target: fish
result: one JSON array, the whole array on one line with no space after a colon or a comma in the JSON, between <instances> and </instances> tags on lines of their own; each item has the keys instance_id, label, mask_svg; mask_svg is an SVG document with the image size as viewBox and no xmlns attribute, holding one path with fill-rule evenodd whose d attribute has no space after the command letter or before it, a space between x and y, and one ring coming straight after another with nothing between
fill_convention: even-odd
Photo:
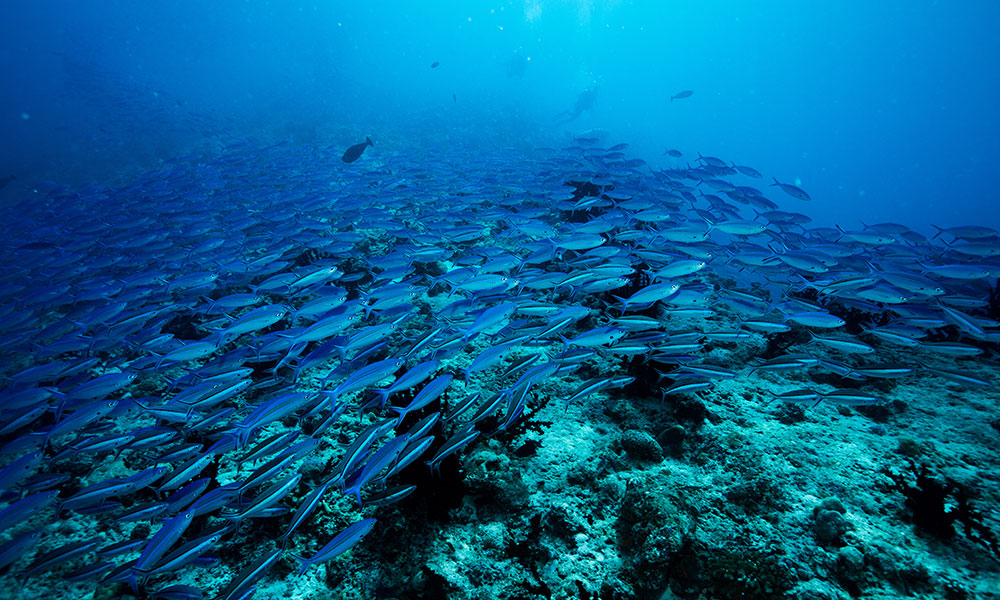
<instances>
[{"instance_id":1,"label":"fish","mask_svg":"<svg viewBox=\"0 0 1000 600\"><path fill-rule=\"evenodd\" d=\"M150 576L156 576L175 571L194 561L217 545L223 536L228 534L230 530L228 526L215 527L207 534L203 535L180 546L175 550L166 555L149 570Z\"/></svg>"},{"instance_id":2,"label":"fish","mask_svg":"<svg viewBox=\"0 0 1000 600\"><path fill-rule=\"evenodd\" d=\"M693 93L693 90L684 90L677 93L670 97L670 101L672 102L676 99L683 99L691 97Z\"/></svg>"},{"instance_id":3,"label":"fish","mask_svg":"<svg viewBox=\"0 0 1000 600\"><path fill-rule=\"evenodd\" d=\"M361 492L368 484L378 480L381 473L397 461L398 456L407 445L410 437L406 434L401 434L388 441L368 458L360 469L350 475L344 482L343 491L345 495L353 496L360 507L362 505Z\"/></svg>"},{"instance_id":4,"label":"fish","mask_svg":"<svg viewBox=\"0 0 1000 600\"><path fill-rule=\"evenodd\" d=\"M370 447L396 425L396 419L385 419L364 429L345 450L338 463L332 470L329 479L343 488L345 481L357 468L364 460Z\"/></svg>"},{"instance_id":5,"label":"fish","mask_svg":"<svg viewBox=\"0 0 1000 600\"><path fill-rule=\"evenodd\" d=\"M389 409L396 412L398 416L399 423L401 423L408 413L418 411L425 407L443 394L453 379L453 375L449 374L445 374L436 378L423 387L420 391L407 406L403 407L390 406Z\"/></svg>"},{"instance_id":6,"label":"fish","mask_svg":"<svg viewBox=\"0 0 1000 600\"><path fill-rule=\"evenodd\" d=\"M560 336L564 344L564 350L571 346L586 347L604 346L613 344L627 334L627 330L617 327L600 327L582 333L570 339Z\"/></svg>"},{"instance_id":7,"label":"fish","mask_svg":"<svg viewBox=\"0 0 1000 600\"><path fill-rule=\"evenodd\" d=\"M268 488L263 491L251 501L250 505L236 513L230 514L222 514L223 518L233 519L237 521L256 516L263 516L270 507L279 502L293 490L299 483L302 477L301 473L296 473L278 481Z\"/></svg>"},{"instance_id":8,"label":"fish","mask_svg":"<svg viewBox=\"0 0 1000 600\"><path fill-rule=\"evenodd\" d=\"M431 69L437 68L439 66L439 62L438 61L434 61L430 66Z\"/></svg>"},{"instance_id":9,"label":"fish","mask_svg":"<svg viewBox=\"0 0 1000 600\"><path fill-rule=\"evenodd\" d=\"M309 558L293 555L300 564L299 575L303 575L315 564L331 560L348 551L360 542L373 528L376 523L376 519L368 518L353 523L335 536L314 555Z\"/></svg>"},{"instance_id":10,"label":"fish","mask_svg":"<svg viewBox=\"0 0 1000 600\"><path fill-rule=\"evenodd\" d=\"M317 507L322 498L326 493L332 482L330 479L321 483L312 490L303 500L293 515L291 522L286 532L276 539L282 542L283 548L294 532Z\"/></svg>"},{"instance_id":11,"label":"fish","mask_svg":"<svg viewBox=\"0 0 1000 600\"><path fill-rule=\"evenodd\" d=\"M472 427L476 420L474 416L473 420L459 428L451 437L446 440L431 459L425 463L430 467L432 474L439 473L441 464L444 460L453 455L469 444L479 436L480 432ZM497 398L502 399L503 395L498 393ZM496 407L498 403L495 402L490 404Z\"/></svg>"},{"instance_id":12,"label":"fish","mask_svg":"<svg viewBox=\"0 0 1000 600\"><path fill-rule=\"evenodd\" d=\"M645 287L637 291L627 298L614 297L622 303L621 311L623 314L629 310L631 305L637 305L644 306L653 304L659 301L667 300L677 295L680 291L680 286L674 282L668 281L660 283L654 284Z\"/></svg>"},{"instance_id":13,"label":"fish","mask_svg":"<svg viewBox=\"0 0 1000 600\"><path fill-rule=\"evenodd\" d=\"M396 380L392 385L384 389L373 389L381 406L385 406L390 396L395 393L409 389L420 384L432 375L440 367L440 361L436 360L429 360L415 366L399 377Z\"/></svg>"},{"instance_id":14,"label":"fish","mask_svg":"<svg viewBox=\"0 0 1000 600\"><path fill-rule=\"evenodd\" d=\"M938 231L934 236L934 239L943 234L950 234L954 239L972 240L976 240L988 238L996 238L1000 233L996 230L990 227L975 225L965 225L943 228L932 224L931 226Z\"/></svg>"},{"instance_id":15,"label":"fish","mask_svg":"<svg viewBox=\"0 0 1000 600\"><path fill-rule=\"evenodd\" d=\"M0 531L5 531L9 529L13 526L22 522L26 522L34 513L54 502L59 492L56 490L48 490L48 491L32 494L14 502L0 511Z\"/></svg>"},{"instance_id":16,"label":"fish","mask_svg":"<svg viewBox=\"0 0 1000 600\"><path fill-rule=\"evenodd\" d=\"M769 185L778 187L785 193L794 198L805 201L811 200L809 194L800 188L794 185L780 182L775 178L773 178L774 183Z\"/></svg>"},{"instance_id":17,"label":"fish","mask_svg":"<svg viewBox=\"0 0 1000 600\"><path fill-rule=\"evenodd\" d=\"M749 166L737 165L734 163L732 163L733 168L737 170L740 173L749 177L760 179L764 176L755 168Z\"/></svg>"},{"instance_id":18,"label":"fish","mask_svg":"<svg viewBox=\"0 0 1000 600\"><path fill-rule=\"evenodd\" d=\"M360 158L366 148L374 145L369 136L366 138L365 142L353 145L344 152L342 156L342 161L346 163L351 163Z\"/></svg>"},{"instance_id":19,"label":"fish","mask_svg":"<svg viewBox=\"0 0 1000 600\"><path fill-rule=\"evenodd\" d=\"M134 566L130 570L127 580L133 589L137 589L137 583L147 577L157 562L166 555L170 548L184 533L191 524L194 516L191 512L185 512L177 515L164 522L145 546Z\"/></svg>"},{"instance_id":20,"label":"fish","mask_svg":"<svg viewBox=\"0 0 1000 600\"><path fill-rule=\"evenodd\" d=\"M785 392L776 395L772 395L771 401L778 400L790 403L814 403L818 404L822 399L822 394L812 389L805 388L803 389L798 389Z\"/></svg>"},{"instance_id":21,"label":"fish","mask_svg":"<svg viewBox=\"0 0 1000 600\"><path fill-rule=\"evenodd\" d=\"M17 178L13 175L8 175L0 178L0 191L6 187L13 181Z\"/></svg>"},{"instance_id":22,"label":"fish","mask_svg":"<svg viewBox=\"0 0 1000 600\"><path fill-rule=\"evenodd\" d=\"M228 140L217 152L168 158L159 169L88 187L38 182L30 200L12 204L4 245L11 256L0 282L0 438L1 566L22 574L25 565L45 585L129 583L149 597L198 598L202 592L166 580L193 581L201 564L239 575L206 591L220 598L245 598L287 576L277 565L291 550L325 548L298 560L306 575L381 528L382 539L405 539L407 519L365 523L373 508L393 503L402 512L435 500L458 480L487 470L501 482L539 447L561 452L551 436L577 435L583 457L617 448L615 420L665 401L684 419L699 419L698 394L718 412L748 419L756 399L832 409L823 426L863 435L871 412L849 416L848 406L926 404L908 417L914 427L931 424L920 415L989 406L1000 327L996 286L1000 236L985 224L955 225L927 238L901 222L825 228L786 205L801 199L786 183L773 200L751 185L761 172L723 156L684 153L698 159L659 170L632 153L636 145L590 129L552 147L468 147L457 134L427 153L401 151L386 161L330 175L321 160L339 148ZM329 540L322 535L347 496L364 504L364 511L337 524L359 523ZM766 426L794 433L788 405ZM107 522L97 546L84 534ZM581 112L594 106L592 92L578 98Z\"/></svg>"},{"instance_id":23,"label":"fish","mask_svg":"<svg viewBox=\"0 0 1000 600\"><path fill-rule=\"evenodd\" d=\"M23 580L53 569L57 566L80 556L87 554L96 548L101 543L96 539L87 539L63 545L36 558L32 564L28 566L22 574Z\"/></svg>"},{"instance_id":24,"label":"fish","mask_svg":"<svg viewBox=\"0 0 1000 600\"><path fill-rule=\"evenodd\" d=\"M281 557L283 552L282 547L262 554L253 562L232 578L227 586L217 596L218 600L236 600L247 597L247 591L253 589L253 584L264 576L267 572Z\"/></svg>"}]
</instances>

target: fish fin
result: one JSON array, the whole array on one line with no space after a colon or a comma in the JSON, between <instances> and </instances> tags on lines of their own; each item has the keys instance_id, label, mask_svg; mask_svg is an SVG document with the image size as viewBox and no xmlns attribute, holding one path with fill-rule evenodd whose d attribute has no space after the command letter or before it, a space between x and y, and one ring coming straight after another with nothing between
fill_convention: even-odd
<instances>
[{"instance_id":1,"label":"fish fin","mask_svg":"<svg viewBox=\"0 0 1000 600\"><path fill-rule=\"evenodd\" d=\"M622 314L623 314L627 311L628 305L628 300L625 298L620 297L616 295L612 294L612 297L616 299L617 300L622 302Z\"/></svg>"},{"instance_id":2,"label":"fish fin","mask_svg":"<svg viewBox=\"0 0 1000 600\"><path fill-rule=\"evenodd\" d=\"M565 354L569 347L569 341L566 337L561 334L557 334L560 339L563 343L563 348L562 353Z\"/></svg>"},{"instance_id":3,"label":"fish fin","mask_svg":"<svg viewBox=\"0 0 1000 600\"><path fill-rule=\"evenodd\" d=\"M840 231L842 235L836 240L836 243L839 243L844 237L846 235L846 231L838 224L834 226Z\"/></svg>"},{"instance_id":4,"label":"fish fin","mask_svg":"<svg viewBox=\"0 0 1000 600\"><path fill-rule=\"evenodd\" d=\"M378 399L381 408L385 408L389 396L390 390L388 389L372 389Z\"/></svg>"},{"instance_id":5,"label":"fish fin","mask_svg":"<svg viewBox=\"0 0 1000 600\"><path fill-rule=\"evenodd\" d=\"M300 566L299 575L304 575L308 571L312 564L309 560L299 555L295 554L291 554L292 558L300 562Z\"/></svg>"}]
</instances>

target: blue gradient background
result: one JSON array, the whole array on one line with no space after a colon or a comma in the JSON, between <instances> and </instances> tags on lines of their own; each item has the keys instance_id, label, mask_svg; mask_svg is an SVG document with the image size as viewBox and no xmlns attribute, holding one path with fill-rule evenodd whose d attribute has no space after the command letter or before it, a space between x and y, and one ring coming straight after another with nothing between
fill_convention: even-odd
<instances>
[{"instance_id":1,"label":"blue gradient background","mask_svg":"<svg viewBox=\"0 0 1000 600\"><path fill-rule=\"evenodd\" d=\"M487 153L511 144L558 144L569 134L596 127L612 132L608 143L629 142L631 152L658 167L682 164L661 155L666 147L725 158L800 185L813 196L809 205L768 193L786 208L808 214L819 224L896 221L921 228L973 223L1000 227L1000 202L993 178L1000 156L1000 60L1000 4L993 2L653 2L550 0L499 2L259 2L15 1L5 3L0 24L0 137L0 173L19 177L0 197L23 193L37 180L51 180L73 184L110 183L187 152L211 153L241 138L270 143L281 140L345 147L371 134L379 149L406 150L420 161L422 148L461 143ZM553 127L555 115L571 106L579 92L597 83L601 87L596 107L568 126ZM509 77L506 64L514 56L531 57L522 77ZM687 88L693 97L669 103L670 95Z\"/></svg>"}]
</instances>

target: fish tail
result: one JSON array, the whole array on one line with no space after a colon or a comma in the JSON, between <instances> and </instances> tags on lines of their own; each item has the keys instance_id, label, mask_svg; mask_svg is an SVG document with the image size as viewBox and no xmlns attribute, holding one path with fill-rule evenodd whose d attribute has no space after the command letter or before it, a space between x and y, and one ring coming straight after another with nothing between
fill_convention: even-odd
<instances>
[{"instance_id":1,"label":"fish tail","mask_svg":"<svg viewBox=\"0 0 1000 600\"><path fill-rule=\"evenodd\" d=\"M560 339L563 343L563 348L562 353L564 354L568 351L569 347L569 340L564 336L560 334L558 334L558 335Z\"/></svg>"},{"instance_id":2,"label":"fish tail","mask_svg":"<svg viewBox=\"0 0 1000 600\"><path fill-rule=\"evenodd\" d=\"M292 554L291 556L300 563L299 576L304 575L313 564L307 559L301 556L296 554Z\"/></svg>"},{"instance_id":3,"label":"fish tail","mask_svg":"<svg viewBox=\"0 0 1000 600\"><path fill-rule=\"evenodd\" d=\"M621 310L623 315L627 311L628 305L628 299L621 297L612 294L612 297L621 302L622 302L622 306Z\"/></svg>"}]
</instances>

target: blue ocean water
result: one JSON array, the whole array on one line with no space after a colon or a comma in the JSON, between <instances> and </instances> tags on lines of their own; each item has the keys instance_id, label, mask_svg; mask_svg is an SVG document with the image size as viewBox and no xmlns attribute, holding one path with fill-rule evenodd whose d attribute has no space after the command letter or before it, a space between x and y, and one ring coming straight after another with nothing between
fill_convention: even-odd
<instances>
[{"instance_id":1,"label":"blue ocean water","mask_svg":"<svg viewBox=\"0 0 1000 600\"><path fill-rule=\"evenodd\" d=\"M991 175L1000 161L998 4L990 2L734 2L531 0L504 2L9 2L0 21L0 220L0 597L6 598L754 598L999 597L997 358L1000 339L1000 214Z\"/></svg>"},{"instance_id":2,"label":"blue ocean water","mask_svg":"<svg viewBox=\"0 0 1000 600\"><path fill-rule=\"evenodd\" d=\"M123 154L144 166L178 154L210 129L220 137L269 136L274 139L325 137L335 128L373 134L386 125L427 136L421 143L431 148L446 135L465 135L483 122L526 137L563 135L549 127L555 114L571 106L577 94L598 84L599 101L568 129L604 128L631 144L634 153L657 164L665 147L726 157L783 180L796 180L815 197L809 213L827 224L902 220L917 226L997 221L990 169L998 163L999 42L993 32L998 8L992 2L844 2L821 6L790 2L599 2L565 0L529 2L343 3L184 2L149 6L126 2L13 2L2 21L5 94L0 99L3 168L24 180L93 181L120 168ZM696 92L688 100L669 103L669 96L686 88Z\"/></svg>"}]
</instances>

